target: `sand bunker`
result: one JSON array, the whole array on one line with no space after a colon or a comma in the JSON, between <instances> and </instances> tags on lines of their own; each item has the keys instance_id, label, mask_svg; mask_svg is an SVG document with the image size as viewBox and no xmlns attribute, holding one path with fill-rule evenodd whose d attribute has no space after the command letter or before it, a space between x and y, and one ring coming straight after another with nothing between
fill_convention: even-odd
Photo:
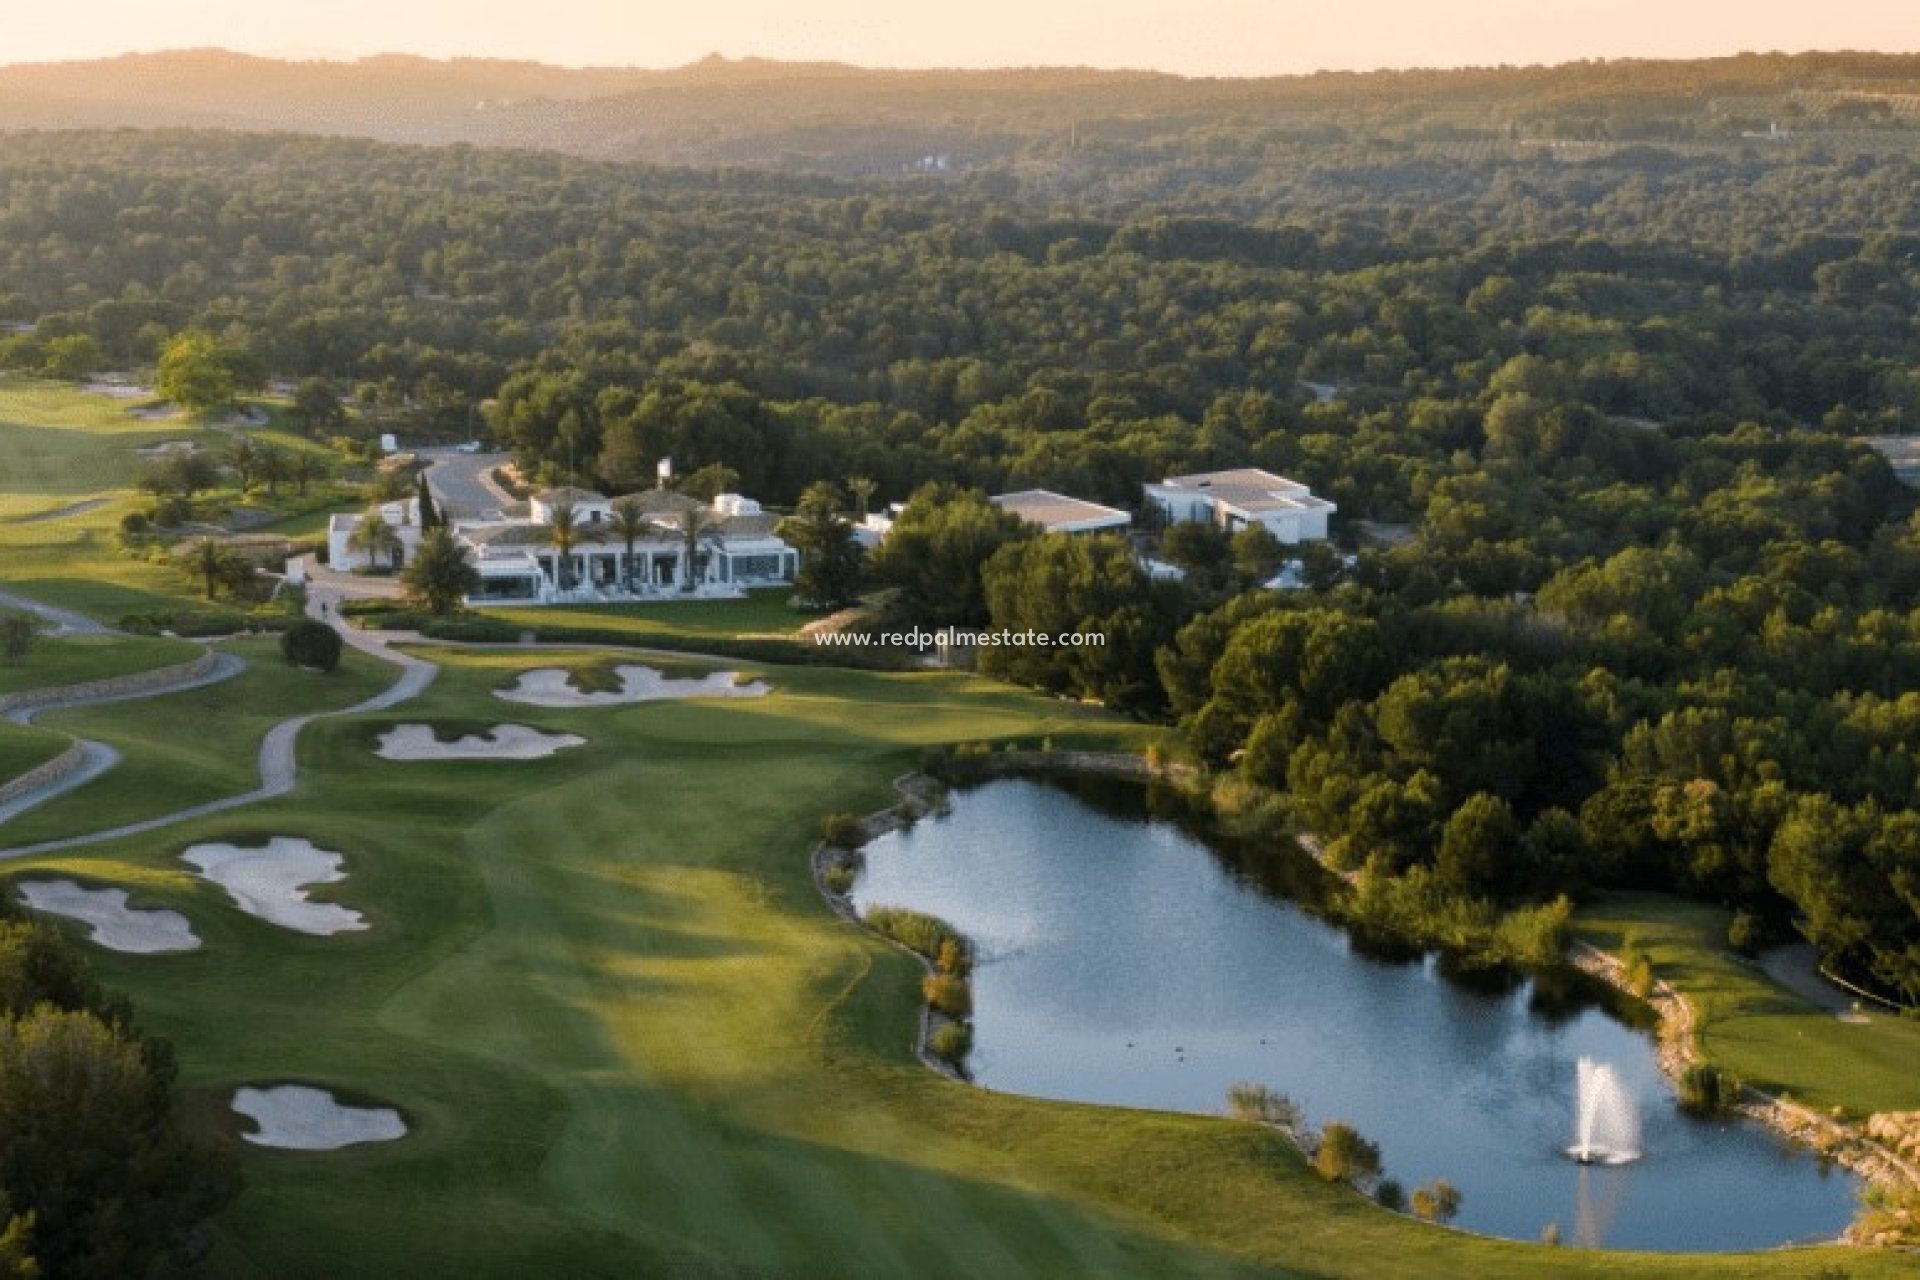
<instances>
[{"instance_id":1,"label":"sand bunker","mask_svg":"<svg viewBox=\"0 0 1920 1280\"><path fill-rule=\"evenodd\" d=\"M564 749L585 744L586 739L576 734L548 734L524 725L501 723L484 734L467 735L450 742L437 739L433 726L422 724L402 724L380 736L376 754L386 759L412 761L478 760L483 759L528 760L544 758Z\"/></svg>"},{"instance_id":2,"label":"sand bunker","mask_svg":"<svg viewBox=\"0 0 1920 1280\"><path fill-rule=\"evenodd\" d=\"M247 1142L261 1146L308 1151L333 1150L360 1143L394 1141L406 1135L406 1124L395 1109L383 1107L366 1108L343 1105L327 1090L297 1085L285 1085L269 1088L242 1087L236 1090L231 1103L233 1110L256 1121L257 1131L243 1136Z\"/></svg>"},{"instance_id":3,"label":"sand bunker","mask_svg":"<svg viewBox=\"0 0 1920 1280\"><path fill-rule=\"evenodd\" d=\"M343 855L315 847L311 842L301 838L274 837L264 847L244 848L222 843L196 844L180 855L204 877L222 886L242 910L294 931L321 936L369 928L361 913L336 904L309 902L306 886L344 881Z\"/></svg>"},{"instance_id":4,"label":"sand bunker","mask_svg":"<svg viewBox=\"0 0 1920 1280\"><path fill-rule=\"evenodd\" d=\"M134 954L158 954L191 951L202 945L186 916L168 909L136 910L128 907L128 891L117 888L89 889L71 880L22 881L16 886L24 903L38 911L79 920L92 926L91 941L107 949Z\"/></svg>"},{"instance_id":5,"label":"sand bunker","mask_svg":"<svg viewBox=\"0 0 1920 1280\"><path fill-rule=\"evenodd\" d=\"M568 671L557 669L537 669L524 672L512 686L494 692L505 700L546 707L591 707L656 700L717 697L758 697L771 692L771 687L763 682L738 683L739 672L720 671L701 677L673 679L652 668L636 664L622 664L615 669L623 687L617 692L583 692L572 685Z\"/></svg>"}]
</instances>

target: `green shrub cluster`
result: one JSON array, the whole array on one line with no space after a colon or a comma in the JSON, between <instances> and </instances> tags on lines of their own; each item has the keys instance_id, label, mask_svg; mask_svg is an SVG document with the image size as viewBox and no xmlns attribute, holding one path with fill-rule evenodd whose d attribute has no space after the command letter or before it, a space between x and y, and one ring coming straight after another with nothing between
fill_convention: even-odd
<instances>
[{"instance_id":1,"label":"green shrub cluster","mask_svg":"<svg viewBox=\"0 0 1920 1280\"><path fill-rule=\"evenodd\" d=\"M1743 1086L1738 1078L1709 1063L1692 1063L1684 1069L1677 1084L1678 1102L1682 1110L1697 1116L1711 1116L1731 1110L1739 1101Z\"/></svg>"},{"instance_id":2,"label":"green shrub cluster","mask_svg":"<svg viewBox=\"0 0 1920 1280\"><path fill-rule=\"evenodd\" d=\"M870 909L864 917L867 924L881 934L932 960L938 958L943 943L949 940L959 941L959 935L946 923L932 916L902 908L881 906Z\"/></svg>"},{"instance_id":3,"label":"green shrub cluster","mask_svg":"<svg viewBox=\"0 0 1920 1280\"><path fill-rule=\"evenodd\" d=\"M837 812L826 815L821 822L822 838L830 845L846 849L857 849L866 842L867 833L864 821L856 815L846 812Z\"/></svg>"}]
</instances>

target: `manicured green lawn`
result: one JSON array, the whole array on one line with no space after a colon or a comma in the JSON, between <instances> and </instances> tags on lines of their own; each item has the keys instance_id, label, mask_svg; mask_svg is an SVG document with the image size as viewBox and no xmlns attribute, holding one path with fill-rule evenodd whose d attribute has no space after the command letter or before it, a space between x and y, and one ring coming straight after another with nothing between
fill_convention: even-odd
<instances>
[{"instance_id":1,"label":"manicured green lawn","mask_svg":"<svg viewBox=\"0 0 1920 1280\"><path fill-rule=\"evenodd\" d=\"M516 668L554 664L548 653L429 651L449 665L423 697L387 713L311 726L301 790L287 800L112 846L6 866L120 882L189 914L207 947L185 956L142 958L92 951L106 980L132 994L144 1025L174 1041L200 1125L232 1134L225 1098L239 1083L299 1078L400 1106L414 1129L405 1141L318 1156L240 1148L248 1189L221 1222L212 1276L585 1276L590 1275L1005 1276L1673 1274L1675 1259L1546 1250L1421 1226L1318 1183L1270 1133L1224 1120L1037 1102L946 1082L911 1059L918 967L820 904L806 865L820 813L874 808L891 798L887 782L932 744L1051 737L1059 744L1139 746L1146 729L962 675L743 668L777 685L771 697L556 711L502 702L492 693ZM347 854L349 879L315 892L366 912L371 930L324 939L292 934L235 911L222 892L185 875L177 853L197 838L257 839L297 834ZM588 745L535 762L398 763L375 758L371 739L386 724L517 722L587 736ZM1903 1258L1827 1250L1686 1260L1691 1275L1803 1275L1832 1264L1858 1276L1901 1273ZM283 697L284 669L247 698Z\"/></svg>"},{"instance_id":2,"label":"manicured green lawn","mask_svg":"<svg viewBox=\"0 0 1920 1280\"><path fill-rule=\"evenodd\" d=\"M142 422L128 412L133 402L82 392L68 384L0 375L0 522L57 508L77 497L130 487L138 476L138 447L192 436L197 429L187 424Z\"/></svg>"},{"instance_id":3,"label":"manicured green lawn","mask_svg":"<svg viewBox=\"0 0 1920 1280\"><path fill-rule=\"evenodd\" d=\"M1854 1116L1875 1111L1920 1109L1920 1022L1874 1012L1865 1023L1845 1023L1780 987L1756 967L1725 949L1726 911L1661 895L1613 894L1581 909L1574 922L1578 933L1603 949L1616 950L1627 931L1636 931L1658 974L1691 1000L1696 1011L1698 1044L1707 1057L1749 1082L1821 1108L1841 1107Z\"/></svg>"},{"instance_id":4,"label":"manicured green lawn","mask_svg":"<svg viewBox=\"0 0 1920 1280\"><path fill-rule=\"evenodd\" d=\"M0 845L20 845L79 832L104 829L250 790L258 786L257 755L259 743L273 723L292 716L350 706L389 685L397 674L393 667L348 649L335 673L323 675L288 668L275 638L253 637L224 641L220 647L246 659L247 670L229 680L178 694L48 714L35 722L48 730L105 741L124 756L113 770L85 786L15 818L0 830Z\"/></svg>"},{"instance_id":5,"label":"manicured green lawn","mask_svg":"<svg viewBox=\"0 0 1920 1280\"><path fill-rule=\"evenodd\" d=\"M58 733L31 726L22 726L0 719L0 786L58 756L68 748L69 740Z\"/></svg>"},{"instance_id":6,"label":"manicured green lawn","mask_svg":"<svg viewBox=\"0 0 1920 1280\"><path fill-rule=\"evenodd\" d=\"M18 663L0 662L0 694L80 683L120 676L192 660L200 651L198 644L162 637L122 636L35 637L25 658Z\"/></svg>"},{"instance_id":7,"label":"manicured green lawn","mask_svg":"<svg viewBox=\"0 0 1920 1280\"><path fill-rule=\"evenodd\" d=\"M796 632L814 617L791 608L788 602L792 593L788 587L754 591L746 599L730 601L696 601L627 605L518 608L488 608L485 615L525 626L576 626L623 632L637 645L668 639L730 638L745 635L786 635Z\"/></svg>"},{"instance_id":8,"label":"manicured green lawn","mask_svg":"<svg viewBox=\"0 0 1920 1280\"><path fill-rule=\"evenodd\" d=\"M199 437L202 429L186 423L142 423L127 412L134 402L79 391L71 385L0 375L0 583L112 623L128 613L178 606L191 587L178 572L123 556L112 544L112 532L122 516L146 504L133 490L143 464L136 450L159 442ZM98 498L102 504L48 519L27 519L65 511Z\"/></svg>"}]
</instances>

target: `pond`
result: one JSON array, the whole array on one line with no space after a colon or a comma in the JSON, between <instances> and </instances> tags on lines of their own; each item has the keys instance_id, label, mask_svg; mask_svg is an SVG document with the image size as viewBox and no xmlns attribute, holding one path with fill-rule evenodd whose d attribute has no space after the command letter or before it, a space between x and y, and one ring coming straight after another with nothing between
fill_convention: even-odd
<instances>
[{"instance_id":1,"label":"pond","mask_svg":"<svg viewBox=\"0 0 1920 1280\"><path fill-rule=\"evenodd\" d=\"M1261 1082L1294 1098L1312 1124L1344 1119L1380 1145L1386 1174L1408 1189L1445 1177L1465 1194L1456 1226L1531 1241L1552 1223L1567 1243L1634 1249L1733 1250L1834 1237L1853 1214L1858 1181L1749 1121L1701 1121L1682 1115L1657 1068L1650 1035L1625 1023L1590 984L1518 976L1453 979L1432 956L1381 960L1336 927L1249 882L1179 823L1147 816L1142 788L1117 803L1108 787L1097 807L1057 785L1012 779L957 793L952 813L872 841L852 894L856 906L898 905L941 917L974 941L975 1040L968 1067L981 1086L1035 1097L1218 1114L1234 1081ZM1577 1165L1563 1154L1573 1140L1576 1069L1582 1056L1610 1064L1640 1109L1644 1158L1615 1167Z\"/></svg>"}]
</instances>

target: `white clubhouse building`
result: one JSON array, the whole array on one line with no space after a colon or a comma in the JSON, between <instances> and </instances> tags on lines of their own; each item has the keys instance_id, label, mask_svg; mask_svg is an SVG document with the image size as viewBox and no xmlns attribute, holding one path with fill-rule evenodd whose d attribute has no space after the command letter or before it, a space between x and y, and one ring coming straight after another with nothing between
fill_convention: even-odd
<instances>
[{"instance_id":1,"label":"white clubhouse building","mask_svg":"<svg viewBox=\"0 0 1920 1280\"><path fill-rule=\"evenodd\" d=\"M793 582L799 553L773 532L778 518L763 512L755 500L724 493L708 503L662 488L613 499L589 490L561 487L534 495L524 516L494 512L477 519L453 519L449 529L482 577L472 602L571 603L738 597L750 588ZM416 500L385 503L379 514L397 537L399 548L382 556L381 568L398 568L411 557L421 535ZM352 545L364 514L335 515L329 524L328 562L336 571L368 567L369 555ZM630 502L642 513L645 528L631 543L615 529L615 505ZM563 558L555 539L555 512L571 507L573 530L570 549ZM686 530L689 519L696 528L690 545Z\"/></svg>"}]
</instances>

